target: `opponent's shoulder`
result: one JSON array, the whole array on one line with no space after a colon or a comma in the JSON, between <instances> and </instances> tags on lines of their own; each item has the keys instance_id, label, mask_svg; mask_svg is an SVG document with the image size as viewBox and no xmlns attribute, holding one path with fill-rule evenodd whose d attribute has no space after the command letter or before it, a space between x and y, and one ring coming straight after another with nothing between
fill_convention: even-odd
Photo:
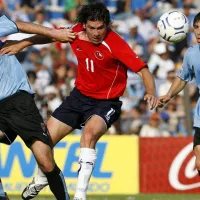
<instances>
[{"instance_id":1,"label":"opponent's shoulder","mask_svg":"<svg viewBox=\"0 0 200 200\"><path fill-rule=\"evenodd\" d=\"M10 23L11 22L15 24L15 22L13 22L10 18L5 15L1 15L0 18L0 22L3 23L1 22L5 23L9 22Z\"/></svg>"},{"instance_id":2,"label":"opponent's shoulder","mask_svg":"<svg viewBox=\"0 0 200 200\"><path fill-rule=\"evenodd\" d=\"M200 45L198 44L193 44L195 45L191 45L186 51L185 54L186 56L190 56L192 54L196 53L200 51Z\"/></svg>"},{"instance_id":3,"label":"opponent's shoulder","mask_svg":"<svg viewBox=\"0 0 200 200\"><path fill-rule=\"evenodd\" d=\"M1 15L0 18L1 19L7 19L9 18L5 15Z\"/></svg>"}]
</instances>

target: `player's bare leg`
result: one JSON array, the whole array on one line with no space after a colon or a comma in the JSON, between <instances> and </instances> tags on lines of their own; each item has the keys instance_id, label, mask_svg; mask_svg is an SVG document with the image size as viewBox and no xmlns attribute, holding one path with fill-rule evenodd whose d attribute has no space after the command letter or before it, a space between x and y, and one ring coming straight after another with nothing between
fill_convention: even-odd
<instances>
[{"instance_id":1,"label":"player's bare leg","mask_svg":"<svg viewBox=\"0 0 200 200\"><path fill-rule=\"evenodd\" d=\"M53 145L55 145L64 137L73 130L73 128L61 122L53 117L52 117L48 120L47 125L52 141ZM28 187L25 188L22 194L22 195L25 193L29 195L30 197L33 196L35 197L44 187L48 185L48 181L46 176L39 166L38 167L38 171L37 176L34 177L32 182L30 183ZM33 188L37 188L37 192L35 192L31 189Z\"/></svg>"},{"instance_id":2,"label":"player's bare leg","mask_svg":"<svg viewBox=\"0 0 200 200\"><path fill-rule=\"evenodd\" d=\"M40 141L37 140L32 144L31 149L36 159L38 164L46 176L49 184L49 186L55 197L59 200L69 200L69 197L62 173L55 163L54 160L52 151L50 147L50 146L47 145ZM27 191L25 192L23 192L22 197L24 199L30 199L30 195L28 194L28 190L24 189Z\"/></svg>"},{"instance_id":3,"label":"player's bare leg","mask_svg":"<svg viewBox=\"0 0 200 200\"><path fill-rule=\"evenodd\" d=\"M47 127L49 131L51 138L52 141L54 146L62 139L67 135L74 130L73 128L60 121L53 117L51 117L47 122Z\"/></svg>"},{"instance_id":4,"label":"player's bare leg","mask_svg":"<svg viewBox=\"0 0 200 200\"><path fill-rule=\"evenodd\" d=\"M200 177L200 145L196 145L194 149L194 153L196 157L196 162L195 163Z\"/></svg>"},{"instance_id":5,"label":"player's bare leg","mask_svg":"<svg viewBox=\"0 0 200 200\"><path fill-rule=\"evenodd\" d=\"M78 178L76 192L74 198L74 200L86 200L86 194L88 187L89 181L95 164L96 158L96 154L95 147L97 142L102 135L106 132L107 128L107 126L105 122L100 116L95 115L91 117L91 118L86 124L82 135L80 144L81 148L79 159L79 163Z\"/></svg>"}]
</instances>

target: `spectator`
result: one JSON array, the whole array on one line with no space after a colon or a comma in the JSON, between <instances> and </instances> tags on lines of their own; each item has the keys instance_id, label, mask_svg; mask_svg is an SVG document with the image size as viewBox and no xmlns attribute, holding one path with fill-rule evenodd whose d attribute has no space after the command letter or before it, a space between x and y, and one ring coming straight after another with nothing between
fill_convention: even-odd
<instances>
[{"instance_id":1,"label":"spectator","mask_svg":"<svg viewBox=\"0 0 200 200\"><path fill-rule=\"evenodd\" d=\"M20 7L21 5L21 10L28 14L29 17L31 21L34 19L34 15L39 11L43 10L44 6L42 2L42 0L21 0Z\"/></svg>"},{"instance_id":2,"label":"spectator","mask_svg":"<svg viewBox=\"0 0 200 200\"><path fill-rule=\"evenodd\" d=\"M156 0L132 0L131 3L131 7L133 12L137 14L140 13L141 10L143 10L146 17L150 17L154 15L156 12Z\"/></svg>"},{"instance_id":3,"label":"spectator","mask_svg":"<svg viewBox=\"0 0 200 200\"><path fill-rule=\"evenodd\" d=\"M159 128L160 124L160 117L158 113L155 113L151 115L149 120L148 124L142 126L140 133L140 137L166 137L170 136L170 133L168 131L164 130L162 130Z\"/></svg>"},{"instance_id":4,"label":"spectator","mask_svg":"<svg viewBox=\"0 0 200 200\"><path fill-rule=\"evenodd\" d=\"M121 123L121 130L123 134L127 133L129 129L130 125L132 121L132 119L130 114L131 106L132 108L131 100L127 92L127 90L125 90L124 94L120 98L121 102L122 100L121 115L121 119L120 117Z\"/></svg>"},{"instance_id":5,"label":"spectator","mask_svg":"<svg viewBox=\"0 0 200 200\"><path fill-rule=\"evenodd\" d=\"M89 1L85 0L65 0L65 10L67 17L67 18L71 23L75 22L77 15L77 8L78 8L82 5L86 4Z\"/></svg>"},{"instance_id":6,"label":"spectator","mask_svg":"<svg viewBox=\"0 0 200 200\"><path fill-rule=\"evenodd\" d=\"M58 89L54 86L53 85L49 85L44 89L44 93L45 97L44 100L47 102L48 108L49 113L53 113L53 112L62 102L61 98L59 97L59 93Z\"/></svg>"},{"instance_id":7,"label":"spectator","mask_svg":"<svg viewBox=\"0 0 200 200\"><path fill-rule=\"evenodd\" d=\"M147 43L143 37L138 31L138 24L133 21L129 21L128 25L129 29L129 33L128 34L124 34L123 37L127 42L136 54L142 58L143 60L147 61L148 57Z\"/></svg>"},{"instance_id":8,"label":"spectator","mask_svg":"<svg viewBox=\"0 0 200 200\"><path fill-rule=\"evenodd\" d=\"M47 27L52 28L54 28L53 24L46 20L45 14L44 10L40 10L36 12L35 15L35 19L34 23ZM45 45L34 45L34 49L35 48L39 50L43 48L48 48L52 45L48 44L43 44Z\"/></svg>"},{"instance_id":9,"label":"spectator","mask_svg":"<svg viewBox=\"0 0 200 200\"><path fill-rule=\"evenodd\" d=\"M177 111L177 106L175 98L173 101L172 101L167 105L166 112L167 113L169 117L169 122L168 120L169 126L169 132L172 134L170 135L176 136L178 133L178 128L179 120L181 116L184 113L179 114L181 113Z\"/></svg>"},{"instance_id":10,"label":"spectator","mask_svg":"<svg viewBox=\"0 0 200 200\"><path fill-rule=\"evenodd\" d=\"M20 8L20 4L21 0L6 0L6 2L9 12L10 13L14 12L15 10ZM5 3L5 0L3 0L4 1Z\"/></svg>"},{"instance_id":11,"label":"spectator","mask_svg":"<svg viewBox=\"0 0 200 200\"><path fill-rule=\"evenodd\" d=\"M44 45L46 46L40 45L44 47L41 49L39 47L40 51L39 52L41 57L43 58L42 60L42 64L46 66L49 73L52 74L53 74L53 61L51 51L51 47L53 46L49 45L49 46Z\"/></svg>"},{"instance_id":12,"label":"spectator","mask_svg":"<svg viewBox=\"0 0 200 200\"><path fill-rule=\"evenodd\" d=\"M67 59L67 53L66 49L63 49L59 52L57 52L57 59L55 59L55 61L53 63L53 67L54 69L59 68L59 66L63 65L71 67L76 68L76 64L72 62Z\"/></svg>"},{"instance_id":13,"label":"spectator","mask_svg":"<svg viewBox=\"0 0 200 200\"><path fill-rule=\"evenodd\" d=\"M0 0L0 16L5 15L9 15L9 9L8 9L6 1L2 0Z\"/></svg>"},{"instance_id":14,"label":"spectator","mask_svg":"<svg viewBox=\"0 0 200 200\"><path fill-rule=\"evenodd\" d=\"M144 124L146 124L148 121L150 115L150 111L149 111L147 103L142 99L140 100L138 105L132 108L131 113L133 120L135 115L136 116L139 115L141 120L143 123Z\"/></svg>"},{"instance_id":15,"label":"spectator","mask_svg":"<svg viewBox=\"0 0 200 200\"><path fill-rule=\"evenodd\" d=\"M36 78L36 73L33 71L27 71L27 74L29 81L30 84L32 89L35 90L36 88L35 84Z\"/></svg>"},{"instance_id":16,"label":"spectator","mask_svg":"<svg viewBox=\"0 0 200 200\"><path fill-rule=\"evenodd\" d=\"M42 59L39 57L38 57L34 60L33 64L34 66L34 70L36 74L36 79L35 83L37 90L38 93L41 97L44 93L45 88L51 81L51 77L49 72L48 71L46 66L44 64L43 66Z\"/></svg>"},{"instance_id":17,"label":"spectator","mask_svg":"<svg viewBox=\"0 0 200 200\"><path fill-rule=\"evenodd\" d=\"M167 72L167 76L163 83L158 86L158 91L157 89L158 93L158 96L162 96L165 95L167 89L168 90L170 88L172 83L176 76L176 74L175 70L172 70Z\"/></svg>"},{"instance_id":18,"label":"spectator","mask_svg":"<svg viewBox=\"0 0 200 200\"><path fill-rule=\"evenodd\" d=\"M161 79L166 79L167 75L167 72L175 69L175 66L172 60L170 59L168 51L166 46L165 43L159 43L154 46L154 53L151 55L148 63L150 70L151 71L153 72L156 68L157 66L158 68L157 73L157 77Z\"/></svg>"},{"instance_id":19,"label":"spectator","mask_svg":"<svg viewBox=\"0 0 200 200\"><path fill-rule=\"evenodd\" d=\"M126 21L128 22L126 23L131 23L132 20L132 23L136 23L138 26L138 31L142 36L148 44L149 46L153 41L153 40L157 39L158 35L158 33L154 25L150 20L145 17L145 10L141 9L137 11L136 15L134 15Z\"/></svg>"}]
</instances>

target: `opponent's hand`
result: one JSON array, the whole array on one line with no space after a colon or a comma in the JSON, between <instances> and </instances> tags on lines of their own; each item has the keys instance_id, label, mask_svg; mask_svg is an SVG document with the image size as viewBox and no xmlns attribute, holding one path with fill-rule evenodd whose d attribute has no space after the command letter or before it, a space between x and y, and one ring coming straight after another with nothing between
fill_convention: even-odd
<instances>
[{"instance_id":1,"label":"opponent's hand","mask_svg":"<svg viewBox=\"0 0 200 200\"><path fill-rule=\"evenodd\" d=\"M73 41L76 37L76 33L72 31L74 30L70 29L52 29L50 35L51 38L64 43L70 42L74 42Z\"/></svg>"},{"instance_id":2,"label":"opponent's hand","mask_svg":"<svg viewBox=\"0 0 200 200\"><path fill-rule=\"evenodd\" d=\"M8 41L5 41L3 46L0 50L0 55L6 55L4 54L10 55L14 55L23 50L24 47L21 45L19 41L10 40L6 40Z\"/></svg>"},{"instance_id":3,"label":"opponent's hand","mask_svg":"<svg viewBox=\"0 0 200 200\"><path fill-rule=\"evenodd\" d=\"M147 94L144 96L144 100L146 100L148 104L150 109L152 110L158 107L159 101L157 97L151 94Z\"/></svg>"},{"instance_id":4,"label":"opponent's hand","mask_svg":"<svg viewBox=\"0 0 200 200\"><path fill-rule=\"evenodd\" d=\"M171 100L171 96L169 95L163 95L165 96L160 96L159 98L159 102L158 107L162 108L163 107Z\"/></svg>"}]
</instances>

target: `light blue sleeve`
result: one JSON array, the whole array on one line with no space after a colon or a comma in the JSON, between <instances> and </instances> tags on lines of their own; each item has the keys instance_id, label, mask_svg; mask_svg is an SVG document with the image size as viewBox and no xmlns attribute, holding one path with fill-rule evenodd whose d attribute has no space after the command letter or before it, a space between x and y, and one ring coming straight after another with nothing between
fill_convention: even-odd
<instances>
[{"instance_id":1,"label":"light blue sleeve","mask_svg":"<svg viewBox=\"0 0 200 200\"><path fill-rule=\"evenodd\" d=\"M182 67L178 73L178 75L177 76L184 81L187 82L192 80L194 76L194 71L190 58L191 54L190 56L190 50L188 49L185 54L184 57L183 61L183 65Z\"/></svg>"},{"instance_id":2,"label":"light blue sleeve","mask_svg":"<svg viewBox=\"0 0 200 200\"><path fill-rule=\"evenodd\" d=\"M17 33L19 32L17 27L15 23L7 18L4 14L3 16L0 17L0 37L2 37L12 34Z\"/></svg>"}]
</instances>

